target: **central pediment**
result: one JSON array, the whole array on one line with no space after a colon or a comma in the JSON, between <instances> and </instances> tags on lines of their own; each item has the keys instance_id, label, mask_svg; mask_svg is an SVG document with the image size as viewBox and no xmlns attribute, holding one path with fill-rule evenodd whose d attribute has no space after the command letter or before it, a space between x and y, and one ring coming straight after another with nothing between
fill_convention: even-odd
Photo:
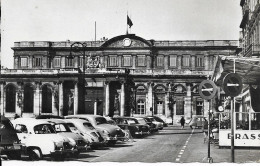
<instances>
[{"instance_id":1,"label":"central pediment","mask_svg":"<svg viewBox=\"0 0 260 166\"><path fill-rule=\"evenodd\" d=\"M123 35L112 38L104 43L102 46L102 47L111 48L137 48L150 47L152 46L150 42L142 38L137 36L134 34L126 34L128 35Z\"/></svg>"}]
</instances>

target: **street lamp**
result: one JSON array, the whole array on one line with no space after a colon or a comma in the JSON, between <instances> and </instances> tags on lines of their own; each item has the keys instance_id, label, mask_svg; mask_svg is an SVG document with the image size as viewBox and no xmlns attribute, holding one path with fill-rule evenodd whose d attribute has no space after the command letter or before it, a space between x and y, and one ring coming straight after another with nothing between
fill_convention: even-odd
<instances>
[{"instance_id":1,"label":"street lamp","mask_svg":"<svg viewBox=\"0 0 260 166\"><path fill-rule=\"evenodd\" d=\"M74 42L70 47L70 55L66 58L72 59L75 57L72 54L72 52L78 52L83 51L83 53L81 53L83 56L82 67L83 65L83 72L81 76L82 76L81 80L84 82L82 82L83 88L83 112L85 109L85 78L86 62L85 63L86 55L85 53L87 45L84 41L84 43L78 42Z\"/></svg>"}]
</instances>

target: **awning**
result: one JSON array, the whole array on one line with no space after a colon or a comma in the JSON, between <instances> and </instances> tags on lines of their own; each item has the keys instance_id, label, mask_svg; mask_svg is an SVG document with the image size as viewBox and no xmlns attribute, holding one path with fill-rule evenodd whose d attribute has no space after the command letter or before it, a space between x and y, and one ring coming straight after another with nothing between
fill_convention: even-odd
<instances>
[{"instance_id":1,"label":"awning","mask_svg":"<svg viewBox=\"0 0 260 166\"><path fill-rule=\"evenodd\" d=\"M212 78L213 81L218 85L222 85L223 78L229 73L234 73L234 72L240 75L242 79L243 84L258 85L260 85L260 58L246 57L228 56L218 56L217 62L215 68Z\"/></svg>"}]
</instances>

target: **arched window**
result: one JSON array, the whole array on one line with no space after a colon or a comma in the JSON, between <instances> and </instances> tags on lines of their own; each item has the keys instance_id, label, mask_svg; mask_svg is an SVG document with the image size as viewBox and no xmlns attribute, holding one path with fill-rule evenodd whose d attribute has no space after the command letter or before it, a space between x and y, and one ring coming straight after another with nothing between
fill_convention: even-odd
<instances>
[{"instance_id":1,"label":"arched window","mask_svg":"<svg viewBox=\"0 0 260 166\"><path fill-rule=\"evenodd\" d=\"M145 114L145 104L144 100L138 100L137 105L137 110L136 114Z\"/></svg>"},{"instance_id":2,"label":"arched window","mask_svg":"<svg viewBox=\"0 0 260 166\"><path fill-rule=\"evenodd\" d=\"M6 88L6 112L15 112L16 100L16 89L14 85L8 85Z\"/></svg>"},{"instance_id":3,"label":"arched window","mask_svg":"<svg viewBox=\"0 0 260 166\"><path fill-rule=\"evenodd\" d=\"M29 113L33 113L34 101L34 93L33 88L30 84L26 84L24 88L24 107L23 112Z\"/></svg>"}]
</instances>

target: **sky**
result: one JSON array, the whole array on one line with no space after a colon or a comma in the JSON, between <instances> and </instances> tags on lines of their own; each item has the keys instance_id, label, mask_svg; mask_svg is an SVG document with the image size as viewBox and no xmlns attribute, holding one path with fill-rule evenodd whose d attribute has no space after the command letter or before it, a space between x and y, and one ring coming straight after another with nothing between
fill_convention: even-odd
<instances>
[{"instance_id":1,"label":"sky","mask_svg":"<svg viewBox=\"0 0 260 166\"><path fill-rule=\"evenodd\" d=\"M242 19L242 10L240 6L240 0L1 0L1 8L2 12L1 25L1 34L2 38L1 45L1 60L2 66L13 68L13 50L11 49L16 41L63 41L67 40L76 41L95 41L95 21L96 23L96 39L98 40L103 37L110 39L116 36L125 34L127 27L127 12L133 23L129 32L148 40L152 39L159 40L239 40L239 26Z\"/></svg>"}]
</instances>

